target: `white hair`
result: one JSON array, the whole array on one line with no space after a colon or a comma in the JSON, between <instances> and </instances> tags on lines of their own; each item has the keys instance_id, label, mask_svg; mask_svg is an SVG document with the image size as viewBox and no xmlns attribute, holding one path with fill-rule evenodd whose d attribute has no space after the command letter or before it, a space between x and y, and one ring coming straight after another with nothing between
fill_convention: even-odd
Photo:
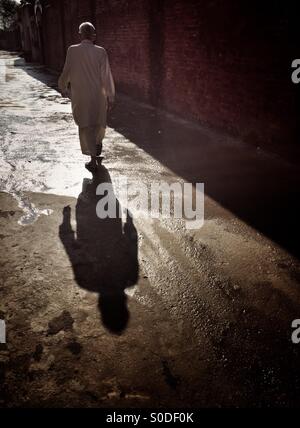
<instances>
[{"instance_id":1,"label":"white hair","mask_svg":"<svg viewBox=\"0 0 300 428\"><path fill-rule=\"evenodd\" d=\"M80 34L87 37L91 37L96 34L96 30L94 26L94 25L89 22L83 22L79 27L79 34Z\"/></svg>"}]
</instances>

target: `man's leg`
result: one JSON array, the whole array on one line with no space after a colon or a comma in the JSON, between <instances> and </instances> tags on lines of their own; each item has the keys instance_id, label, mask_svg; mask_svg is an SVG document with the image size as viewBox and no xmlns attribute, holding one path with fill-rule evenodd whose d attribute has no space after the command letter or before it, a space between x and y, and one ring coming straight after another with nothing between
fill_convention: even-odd
<instances>
[{"instance_id":1,"label":"man's leg","mask_svg":"<svg viewBox=\"0 0 300 428\"><path fill-rule=\"evenodd\" d=\"M90 161L85 163L85 167L91 172L95 172L97 168L97 158L96 145L96 141L97 135L96 137L95 127L82 127L84 128L79 128L79 134L82 153L86 155L90 156Z\"/></svg>"},{"instance_id":2,"label":"man's leg","mask_svg":"<svg viewBox=\"0 0 300 428\"><path fill-rule=\"evenodd\" d=\"M91 155L91 159L89 163L86 164L86 168L91 171L95 171L97 168L98 165L99 167L102 163L103 157L101 156L103 145L101 140L97 142L96 147L96 155Z\"/></svg>"},{"instance_id":3,"label":"man's leg","mask_svg":"<svg viewBox=\"0 0 300 428\"><path fill-rule=\"evenodd\" d=\"M96 150L96 161L97 165L101 165L103 158L101 155L102 153L103 143L102 145L102 140L98 142L97 141Z\"/></svg>"},{"instance_id":4,"label":"man's leg","mask_svg":"<svg viewBox=\"0 0 300 428\"><path fill-rule=\"evenodd\" d=\"M99 126L97 127L96 136L97 134L96 141L96 148L97 158L96 162L99 167L102 163L103 157L101 156L102 154L103 144L102 142L105 136L105 127L101 126Z\"/></svg>"},{"instance_id":5,"label":"man's leg","mask_svg":"<svg viewBox=\"0 0 300 428\"><path fill-rule=\"evenodd\" d=\"M105 128L97 126L95 127L90 127L80 128L79 131L82 153L91 156L91 161L85 164L86 168L91 172L94 172L101 163L103 159L101 156L103 143L102 143L105 133Z\"/></svg>"}]
</instances>

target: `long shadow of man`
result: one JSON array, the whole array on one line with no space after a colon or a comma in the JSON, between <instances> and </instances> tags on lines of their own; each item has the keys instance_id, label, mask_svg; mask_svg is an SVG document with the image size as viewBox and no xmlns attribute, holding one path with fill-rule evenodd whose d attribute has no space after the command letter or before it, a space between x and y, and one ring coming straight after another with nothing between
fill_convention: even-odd
<instances>
[{"instance_id":1,"label":"long shadow of man","mask_svg":"<svg viewBox=\"0 0 300 428\"><path fill-rule=\"evenodd\" d=\"M120 205L114 193L108 171L102 166L94 176L92 180L84 179L82 189L76 204L76 221L77 225L76 236L71 224L71 209L68 205L63 211L63 221L59 229L59 235L73 267L74 276L79 286L85 289L99 294L99 308L104 326L113 333L121 334L128 324L129 318L129 312L127 306L126 288L132 286L137 282L139 270L138 260L137 233L132 218L126 210L126 221L123 225L120 213ZM96 209L97 204L102 197L107 197L107 193L101 197L95 195L98 184L110 183L112 190L109 194L109 202L115 204L117 217L101 219L97 216Z\"/></svg>"}]
</instances>

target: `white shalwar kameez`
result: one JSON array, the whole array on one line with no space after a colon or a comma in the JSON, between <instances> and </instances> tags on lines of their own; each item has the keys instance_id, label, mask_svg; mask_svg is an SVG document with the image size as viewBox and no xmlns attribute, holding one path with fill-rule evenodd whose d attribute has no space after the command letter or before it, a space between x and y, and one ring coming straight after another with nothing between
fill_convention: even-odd
<instances>
[{"instance_id":1,"label":"white shalwar kameez","mask_svg":"<svg viewBox=\"0 0 300 428\"><path fill-rule=\"evenodd\" d=\"M62 93L69 93L71 99L73 116L75 121L79 128L79 135L82 153L91 156L97 156L97 145L101 145L103 139L105 134L107 115L107 98L112 102L114 101L115 91L114 83L107 54L104 48L94 45L92 41L85 39L80 44L69 46L63 71L59 79L58 85Z\"/></svg>"}]
</instances>

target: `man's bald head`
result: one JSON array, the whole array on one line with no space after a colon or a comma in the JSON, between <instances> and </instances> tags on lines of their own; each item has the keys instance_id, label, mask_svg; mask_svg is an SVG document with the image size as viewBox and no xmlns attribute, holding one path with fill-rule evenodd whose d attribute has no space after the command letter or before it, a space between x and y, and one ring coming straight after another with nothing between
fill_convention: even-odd
<instances>
[{"instance_id":1,"label":"man's bald head","mask_svg":"<svg viewBox=\"0 0 300 428\"><path fill-rule=\"evenodd\" d=\"M94 26L89 22L83 22L79 27L79 33L82 40L84 39L95 40L96 34L96 30Z\"/></svg>"}]
</instances>

